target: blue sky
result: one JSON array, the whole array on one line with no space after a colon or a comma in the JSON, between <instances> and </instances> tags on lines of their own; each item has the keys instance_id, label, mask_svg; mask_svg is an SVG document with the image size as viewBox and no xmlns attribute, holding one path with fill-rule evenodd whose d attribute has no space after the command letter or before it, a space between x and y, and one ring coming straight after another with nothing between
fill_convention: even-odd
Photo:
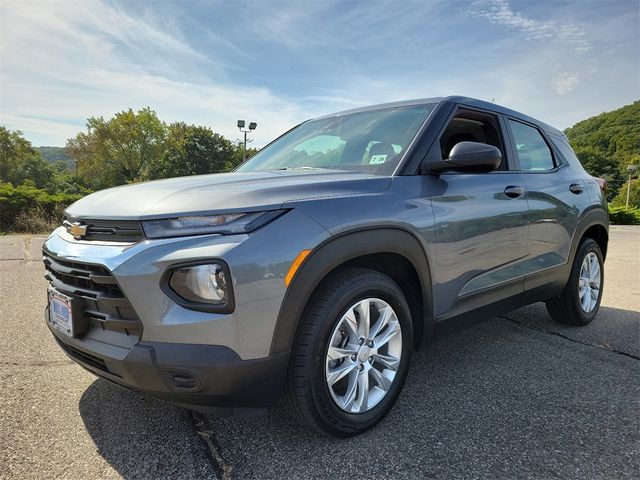
<instances>
[{"instance_id":1,"label":"blue sky","mask_svg":"<svg viewBox=\"0 0 640 480\"><path fill-rule=\"evenodd\" d=\"M42 2L0 0L0 125L20 130L36 145L62 145L83 128L88 116L111 116L119 110L149 106L164 120L203 124L231 138L240 138L234 122L239 118L258 122L253 145L260 146L303 119L356 106L403 99L458 94L489 100L519 110L563 129L582 119L640 99L640 3L636 1L432 1L214 1L152 2L72 1Z\"/></svg>"}]
</instances>

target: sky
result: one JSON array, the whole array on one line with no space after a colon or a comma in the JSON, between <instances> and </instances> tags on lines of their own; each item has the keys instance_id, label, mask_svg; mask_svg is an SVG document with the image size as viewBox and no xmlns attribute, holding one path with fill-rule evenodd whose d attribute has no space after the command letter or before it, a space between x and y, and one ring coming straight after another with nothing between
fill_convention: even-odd
<instances>
[{"instance_id":1,"label":"sky","mask_svg":"<svg viewBox=\"0 0 640 480\"><path fill-rule=\"evenodd\" d=\"M563 129L582 119L626 105L640 98L640 1L528 1L492 0L470 1L349 1L345 0L287 1L157 1L149 2L0 0L0 125L21 131L35 145L65 146L66 140L85 129L86 118L94 116L109 118L119 111L149 106L166 122L180 121L204 125L232 139L241 138L235 123L239 118L259 123L252 135L253 146L260 147L301 121L352 107L405 99L452 95L464 95L497 102Z\"/></svg>"}]
</instances>

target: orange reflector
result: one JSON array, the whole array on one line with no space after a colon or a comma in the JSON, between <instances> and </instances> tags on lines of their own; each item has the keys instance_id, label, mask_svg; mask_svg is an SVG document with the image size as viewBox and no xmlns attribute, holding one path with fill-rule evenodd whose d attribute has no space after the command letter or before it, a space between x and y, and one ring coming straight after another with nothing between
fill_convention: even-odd
<instances>
[{"instance_id":1,"label":"orange reflector","mask_svg":"<svg viewBox=\"0 0 640 480\"><path fill-rule=\"evenodd\" d=\"M305 249L300 252L292 263L285 278L285 285L288 287L290 284L297 271L306 258L312 251L309 249Z\"/></svg>"}]
</instances>

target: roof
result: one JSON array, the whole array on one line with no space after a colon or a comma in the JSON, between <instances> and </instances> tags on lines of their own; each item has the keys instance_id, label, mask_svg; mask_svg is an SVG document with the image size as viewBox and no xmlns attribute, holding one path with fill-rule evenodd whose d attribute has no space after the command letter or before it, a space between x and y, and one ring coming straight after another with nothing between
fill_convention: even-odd
<instances>
[{"instance_id":1,"label":"roof","mask_svg":"<svg viewBox=\"0 0 640 480\"><path fill-rule=\"evenodd\" d=\"M424 98L371 105L343 111L321 117L319 118L327 118L347 114L370 111L381 109L407 106L439 103L446 102L457 103L492 111L524 120L537 125L548 133L562 136L563 132L541 121L524 114L497 104L465 96L447 96L445 97L438 97Z\"/></svg>"}]
</instances>

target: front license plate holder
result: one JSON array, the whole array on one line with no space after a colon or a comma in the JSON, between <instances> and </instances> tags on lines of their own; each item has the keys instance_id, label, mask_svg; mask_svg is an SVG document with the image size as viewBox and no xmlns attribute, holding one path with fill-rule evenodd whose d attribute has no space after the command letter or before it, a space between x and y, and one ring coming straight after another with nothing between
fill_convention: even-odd
<instances>
[{"instance_id":1,"label":"front license plate holder","mask_svg":"<svg viewBox=\"0 0 640 480\"><path fill-rule=\"evenodd\" d=\"M76 315L79 313L77 308L74 308L74 302L73 298L58 291L50 287L48 291L49 317L49 322L52 328L69 337L74 337L79 334Z\"/></svg>"}]
</instances>

